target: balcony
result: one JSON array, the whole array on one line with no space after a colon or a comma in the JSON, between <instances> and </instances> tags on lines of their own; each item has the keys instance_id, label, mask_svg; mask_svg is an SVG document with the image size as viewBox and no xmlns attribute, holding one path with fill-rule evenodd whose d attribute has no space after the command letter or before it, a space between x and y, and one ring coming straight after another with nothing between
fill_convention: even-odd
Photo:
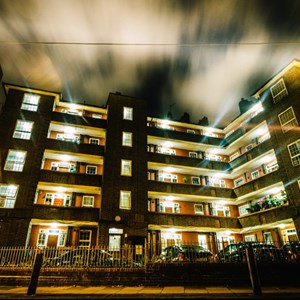
<instances>
[{"instance_id":1,"label":"balcony","mask_svg":"<svg viewBox=\"0 0 300 300\"><path fill-rule=\"evenodd\" d=\"M276 207L266 210L262 210L258 212L252 213L244 216L238 217L239 222L243 228L252 227L271 223L292 218L293 218L294 215L296 217L297 212L295 208L288 206L284 205L282 206Z\"/></svg>"},{"instance_id":2,"label":"balcony","mask_svg":"<svg viewBox=\"0 0 300 300\"><path fill-rule=\"evenodd\" d=\"M84 116L84 117L77 115L73 115L65 113L56 112L52 112L52 120L55 121L67 124L95 127L100 128L106 128L107 122L106 120L102 119L93 118Z\"/></svg>"},{"instance_id":3,"label":"balcony","mask_svg":"<svg viewBox=\"0 0 300 300\"><path fill-rule=\"evenodd\" d=\"M162 154L158 153L148 152L148 159L147 157L148 162L154 162L159 163L176 165L183 166L193 167L209 169L224 171L227 171L231 169L229 163L226 163L218 161L212 161L204 159L202 159L187 157L171 155Z\"/></svg>"},{"instance_id":4,"label":"balcony","mask_svg":"<svg viewBox=\"0 0 300 300\"><path fill-rule=\"evenodd\" d=\"M166 225L171 227L176 226L181 226L186 228L191 227L196 228L194 227L207 228L222 228L226 229L231 228L241 228L238 218L224 217L211 216L199 215L188 215L172 214L168 214L149 212L148 215L148 223L151 224L166 226Z\"/></svg>"},{"instance_id":5,"label":"balcony","mask_svg":"<svg viewBox=\"0 0 300 300\"><path fill-rule=\"evenodd\" d=\"M272 172L265 175L249 182L238 187L234 188L234 192L237 198L242 196L253 192L267 187L273 184L282 180L280 172L280 169L276 171Z\"/></svg>"},{"instance_id":6,"label":"balcony","mask_svg":"<svg viewBox=\"0 0 300 300\"><path fill-rule=\"evenodd\" d=\"M235 131L225 138L225 140L227 143L227 145L232 143L245 134L245 130L244 128L240 128L236 130Z\"/></svg>"},{"instance_id":7,"label":"balcony","mask_svg":"<svg viewBox=\"0 0 300 300\"><path fill-rule=\"evenodd\" d=\"M207 144L217 146L226 146L227 142L223 139L209 136L192 134L184 132L180 132L171 130L158 128L154 127L147 127L147 134L153 136L176 140L198 143L203 144Z\"/></svg>"},{"instance_id":8,"label":"balcony","mask_svg":"<svg viewBox=\"0 0 300 300\"><path fill-rule=\"evenodd\" d=\"M52 139L47 139L45 147L47 149L61 151L77 153L81 153L86 154L103 156L104 154L104 146L97 145L93 144L78 144L74 142L69 142L60 140Z\"/></svg>"},{"instance_id":9,"label":"balcony","mask_svg":"<svg viewBox=\"0 0 300 300\"><path fill-rule=\"evenodd\" d=\"M42 205L38 205L34 204L32 218L40 219L44 219L48 220L50 216L50 218L54 220L70 220L83 221L98 222L99 218L99 209L95 208L75 207L54 206Z\"/></svg>"},{"instance_id":10,"label":"balcony","mask_svg":"<svg viewBox=\"0 0 300 300\"><path fill-rule=\"evenodd\" d=\"M272 149L273 147L270 139L266 141L253 148L249 151L238 157L231 162L230 163L231 168L234 169L263 154Z\"/></svg>"},{"instance_id":11,"label":"balcony","mask_svg":"<svg viewBox=\"0 0 300 300\"><path fill-rule=\"evenodd\" d=\"M102 175L78 174L80 173L73 174L75 173L68 173L51 171L45 170L41 170L41 172L40 181L58 183L73 185L99 186L98 187L102 186Z\"/></svg>"},{"instance_id":12,"label":"balcony","mask_svg":"<svg viewBox=\"0 0 300 300\"><path fill-rule=\"evenodd\" d=\"M232 189L223 188L219 188L208 186L184 184L168 183L166 182L148 180L148 191L161 192L173 194L175 193L177 194L181 194L194 195L212 197L231 198L235 198Z\"/></svg>"}]
</instances>

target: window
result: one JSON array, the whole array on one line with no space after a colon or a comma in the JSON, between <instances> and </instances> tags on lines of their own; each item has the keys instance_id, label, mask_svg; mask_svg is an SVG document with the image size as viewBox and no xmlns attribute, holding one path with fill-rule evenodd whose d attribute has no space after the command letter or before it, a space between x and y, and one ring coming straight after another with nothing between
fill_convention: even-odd
<instances>
[{"instance_id":1,"label":"window","mask_svg":"<svg viewBox=\"0 0 300 300\"><path fill-rule=\"evenodd\" d=\"M53 201L53 196L55 195L48 193L46 193L45 198L45 202L43 202L47 205L52 205Z\"/></svg>"},{"instance_id":2,"label":"window","mask_svg":"<svg viewBox=\"0 0 300 300\"><path fill-rule=\"evenodd\" d=\"M187 133L195 134L195 130L187 129Z\"/></svg>"},{"instance_id":3,"label":"window","mask_svg":"<svg viewBox=\"0 0 300 300\"><path fill-rule=\"evenodd\" d=\"M15 203L18 190L18 186L12 185L0 184L0 208L14 208Z\"/></svg>"},{"instance_id":4,"label":"window","mask_svg":"<svg viewBox=\"0 0 300 300\"><path fill-rule=\"evenodd\" d=\"M258 178L259 176L259 171L257 170L253 171L251 174L251 178L254 179Z\"/></svg>"},{"instance_id":5,"label":"window","mask_svg":"<svg viewBox=\"0 0 300 300\"><path fill-rule=\"evenodd\" d=\"M89 144L99 145L100 143L99 139L95 138L89 138Z\"/></svg>"},{"instance_id":6,"label":"window","mask_svg":"<svg viewBox=\"0 0 300 300\"><path fill-rule=\"evenodd\" d=\"M121 175L126 176L131 176L132 174L132 161L130 160L121 160Z\"/></svg>"},{"instance_id":7,"label":"window","mask_svg":"<svg viewBox=\"0 0 300 300\"><path fill-rule=\"evenodd\" d=\"M37 242L37 246L45 246L46 244L46 230L42 229L40 229Z\"/></svg>"},{"instance_id":8,"label":"window","mask_svg":"<svg viewBox=\"0 0 300 300\"><path fill-rule=\"evenodd\" d=\"M128 120L133 120L133 108L129 107L123 107L123 119Z\"/></svg>"},{"instance_id":9,"label":"window","mask_svg":"<svg viewBox=\"0 0 300 300\"><path fill-rule=\"evenodd\" d=\"M246 151L250 151L253 147L253 146L254 145L250 144L246 146L245 149Z\"/></svg>"},{"instance_id":10,"label":"window","mask_svg":"<svg viewBox=\"0 0 300 300\"><path fill-rule=\"evenodd\" d=\"M83 196L82 206L85 207L94 207L94 196Z\"/></svg>"},{"instance_id":11,"label":"window","mask_svg":"<svg viewBox=\"0 0 300 300\"><path fill-rule=\"evenodd\" d=\"M238 152L234 153L234 154L230 156L230 161L232 161L239 156L239 152Z\"/></svg>"},{"instance_id":12,"label":"window","mask_svg":"<svg viewBox=\"0 0 300 300\"><path fill-rule=\"evenodd\" d=\"M203 215L204 213L204 209L203 204L194 204L194 208L195 214L199 214Z\"/></svg>"},{"instance_id":13,"label":"window","mask_svg":"<svg viewBox=\"0 0 300 300\"><path fill-rule=\"evenodd\" d=\"M192 184L199 185L200 183L200 178L198 177L192 177L191 180Z\"/></svg>"},{"instance_id":14,"label":"window","mask_svg":"<svg viewBox=\"0 0 300 300\"><path fill-rule=\"evenodd\" d=\"M245 181L244 177L240 177L240 178L234 180L234 183L236 187L242 185Z\"/></svg>"},{"instance_id":15,"label":"window","mask_svg":"<svg viewBox=\"0 0 300 300\"><path fill-rule=\"evenodd\" d=\"M119 208L122 209L131 209L131 191L120 191L120 199Z\"/></svg>"},{"instance_id":16,"label":"window","mask_svg":"<svg viewBox=\"0 0 300 300\"><path fill-rule=\"evenodd\" d=\"M90 174L95 175L97 174L97 168L96 166L88 165L86 167L86 174Z\"/></svg>"},{"instance_id":17,"label":"window","mask_svg":"<svg viewBox=\"0 0 300 300\"><path fill-rule=\"evenodd\" d=\"M17 122L14 133L13 134L13 138L25 139L28 140L30 139L33 123L34 122L27 121L17 120Z\"/></svg>"},{"instance_id":18,"label":"window","mask_svg":"<svg viewBox=\"0 0 300 300\"><path fill-rule=\"evenodd\" d=\"M278 103L280 101L286 96L288 95L287 88L286 90L285 84L283 80L284 79L281 79L270 88L274 103Z\"/></svg>"},{"instance_id":19,"label":"window","mask_svg":"<svg viewBox=\"0 0 300 300\"><path fill-rule=\"evenodd\" d=\"M292 163L293 166L297 166L300 165L300 139L297 140L297 141L287 146L289 151L290 156Z\"/></svg>"},{"instance_id":20,"label":"window","mask_svg":"<svg viewBox=\"0 0 300 300\"><path fill-rule=\"evenodd\" d=\"M130 132L122 132L122 146L125 146L132 147L132 133Z\"/></svg>"},{"instance_id":21,"label":"window","mask_svg":"<svg viewBox=\"0 0 300 300\"><path fill-rule=\"evenodd\" d=\"M243 238L245 238L245 242L255 242L256 240L255 235L247 235Z\"/></svg>"},{"instance_id":22,"label":"window","mask_svg":"<svg viewBox=\"0 0 300 300\"><path fill-rule=\"evenodd\" d=\"M239 207L239 212L240 216L244 215L249 213L250 209L250 208L249 204L245 204L247 205L243 205Z\"/></svg>"},{"instance_id":23,"label":"window","mask_svg":"<svg viewBox=\"0 0 300 300\"><path fill-rule=\"evenodd\" d=\"M25 93L23 99L22 106L21 104L21 109L31 111L37 111L39 99L40 99L40 96L32 94Z\"/></svg>"},{"instance_id":24,"label":"window","mask_svg":"<svg viewBox=\"0 0 300 300\"><path fill-rule=\"evenodd\" d=\"M189 157L194 158L198 158L197 152L189 152Z\"/></svg>"},{"instance_id":25,"label":"window","mask_svg":"<svg viewBox=\"0 0 300 300\"><path fill-rule=\"evenodd\" d=\"M102 119L102 117L103 119L102 114L97 114L93 113L92 116L93 118Z\"/></svg>"},{"instance_id":26,"label":"window","mask_svg":"<svg viewBox=\"0 0 300 300\"><path fill-rule=\"evenodd\" d=\"M92 232L91 230L80 230L79 235L79 239L78 246L81 247L90 247Z\"/></svg>"},{"instance_id":27,"label":"window","mask_svg":"<svg viewBox=\"0 0 300 300\"><path fill-rule=\"evenodd\" d=\"M168 201L160 201L159 206L159 212L166 213L180 213L180 207L179 203L176 203Z\"/></svg>"},{"instance_id":28,"label":"window","mask_svg":"<svg viewBox=\"0 0 300 300\"><path fill-rule=\"evenodd\" d=\"M22 173L25 162L26 152L24 151L9 150L5 165L4 170L20 172Z\"/></svg>"},{"instance_id":29,"label":"window","mask_svg":"<svg viewBox=\"0 0 300 300\"><path fill-rule=\"evenodd\" d=\"M290 130L294 127L298 125L297 119L296 118L292 107L291 107L286 110L278 115L278 116L281 126L283 133L284 133Z\"/></svg>"}]
</instances>

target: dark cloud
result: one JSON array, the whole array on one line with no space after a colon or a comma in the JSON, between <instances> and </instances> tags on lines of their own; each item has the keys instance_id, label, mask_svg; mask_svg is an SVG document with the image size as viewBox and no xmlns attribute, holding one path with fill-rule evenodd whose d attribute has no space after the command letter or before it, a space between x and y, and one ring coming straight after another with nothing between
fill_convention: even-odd
<instances>
[{"instance_id":1,"label":"dark cloud","mask_svg":"<svg viewBox=\"0 0 300 300\"><path fill-rule=\"evenodd\" d=\"M300 57L300 39L299 34L300 22L298 16L300 1L296 0L277 1L247 0L115 0L53 0L49 1L27 0L25 6L23 0L0 0L0 61L4 74L3 81L62 93L64 100L102 106L106 104L108 93L118 91L125 94L146 99L149 105L149 115L164 117L170 109L177 120L186 112L195 124L206 115L211 126L225 126L239 114L238 103L241 98L249 98L253 92L294 59Z\"/></svg>"}]
</instances>

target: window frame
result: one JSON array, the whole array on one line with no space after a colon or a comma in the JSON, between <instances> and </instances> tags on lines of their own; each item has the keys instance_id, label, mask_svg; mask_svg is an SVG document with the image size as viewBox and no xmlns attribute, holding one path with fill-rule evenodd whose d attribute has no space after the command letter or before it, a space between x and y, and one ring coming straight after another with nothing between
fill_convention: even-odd
<instances>
[{"instance_id":1,"label":"window frame","mask_svg":"<svg viewBox=\"0 0 300 300\"><path fill-rule=\"evenodd\" d=\"M93 209L94 205L94 198L96 197L88 195L83 195L82 200L82 207L92 207ZM93 204L86 204L84 203L86 198L90 198L92 203Z\"/></svg>"},{"instance_id":2,"label":"window frame","mask_svg":"<svg viewBox=\"0 0 300 300\"><path fill-rule=\"evenodd\" d=\"M92 230L88 229L80 229L78 236L78 247L83 248L89 248L91 246L92 234ZM81 234L84 233L90 233L87 235L89 235L88 239L84 238L86 239L81 238Z\"/></svg>"},{"instance_id":3,"label":"window frame","mask_svg":"<svg viewBox=\"0 0 300 300\"><path fill-rule=\"evenodd\" d=\"M89 138L89 144L96 145L100 145L100 139L98 138L91 138L93 137Z\"/></svg>"},{"instance_id":4,"label":"window frame","mask_svg":"<svg viewBox=\"0 0 300 300\"><path fill-rule=\"evenodd\" d=\"M201 183L200 178L199 176L192 176L191 179L191 183L194 185L200 185L200 181ZM195 183L194 180L198 181Z\"/></svg>"},{"instance_id":5,"label":"window frame","mask_svg":"<svg viewBox=\"0 0 300 300\"><path fill-rule=\"evenodd\" d=\"M124 106L123 109L123 120L127 120L132 121L133 119L133 109L132 107Z\"/></svg>"},{"instance_id":6,"label":"window frame","mask_svg":"<svg viewBox=\"0 0 300 300\"><path fill-rule=\"evenodd\" d=\"M125 159L121 159L121 176L130 176L128 177L132 176L132 160Z\"/></svg>"},{"instance_id":7,"label":"window frame","mask_svg":"<svg viewBox=\"0 0 300 300\"><path fill-rule=\"evenodd\" d=\"M10 149L9 149L5 163L4 168L4 170L9 171L19 172L23 172L24 166L26 161L27 151L22 150ZM24 156L22 162L17 160L9 160L9 157L13 152L18 153L24 153ZM15 153L15 157L17 156ZM18 168L15 168L16 167Z\"/></svg>"},{"instance_id":8,"label":"window frame","mask_svg":"<svg viewBox=\"0 0 300 300\"><path fill-rule=\"evenodd\" d=\"M204 215L204 205L201 203L195 203L194 206L194 213L197 215ZM201 211L196 208L197 206L198 208L201 207Z\"/></svg>"},{"instance_id":9,"label":"window frame","mask_svg":"<svg viewBox=\"0 0 300 300\"><path fill-rule=\"evenodd\" d=\"M33 112L37 112L39 103L41 96L33 93L24 93L22 102L21 107L22 110L32 111ZM36 101L33 100L36 98Z\"/></svg>"},{"instance_id":10,"label":"window frame","mask_svg":"<svg viewBox=\"0 0 300 300\"><path fill-rule=\"evenodd\" d=\"M13 138L28 140L30 140L33 126L34 122L33 121L29 121L23 120L18 119L16 123L13 135ZM30 123L31 125L31 126L30 130L23 129L17 129L18 126L23 127L27 122L27 124ZM19 125L22 123L23 123L23 126ZM16 135L20 134L19 135L19 136ZM26 128L26 124L25 126Z\"/></svg>"},{"instance_id":11,"label":"window frame","mask_svg":"<svg viewBox=\"0 0 300 300\"><path fill-rule=\"evenodd\" d=\"M121 209L130 210L131 208L131 191L125 190L120 190L119 204L119 208ZM126 199L125 200L125 195L128 198Z\"/></svg>"},{"instance_id":12,"label":"window frame","mask_svg":"<svg viewBox=\"0 0 300 300\"><path fill-rule=\"evenodd\" d=\"M87 165L86 168L86 174L93 175L97 175L97 166L93 165ZM93 173L90 172L87 170L91 170L89 169L93 169L96 171Z\"/></svg>"},{"instance_id":13,"label":"window frame","mask_svg":"<svg viewBox=\"0 0 300 300\"><path fill-rule=\"evenodd\" d=\"M274 102L276 104L282 100L282 99L288 95L288 92L286 88L285 83L282 77L280 80L279 80L270 87L271 94ZM282 86L280 90L277 89L281 84ZM279 91L277 91L275 95L274 91L276 89Z\"/></svg>"},{"instance_id":14,"label":"window frame","mask_svg":"<svg viewBox=\"0 0 300 300\"><path fill-rule=\"evenodd\" d=\"M292 164L294 167L300 165L300 139L299 139L294 142L287 145L288 150ZM293 156L290 148L290 147L294 145L296 145L297 149L296 148L297 153L294 155ZM295 164L294 159L296 159L296 163Z\"/></svg>"},{"instance_id":15,"label":"window frame","mask_svg":"<svg viewBox=\"0 0 300 300\"><path fill-rule=\"evenodd\" d=\"M297 126L298 124L298 122L292 106L291 106L285 110L279 114L278 113L278 118L281 125L282 132L285 133L289 131L293 128ZM291 112L292 118L291 118L287 121L283 123L281 116L285 116L284 115L289 113L289 110L291 110ZM292 125L288 125L291 124L292 122Z\"/></svg>"},{"instance_id":16,"label":"window frame","mask_svg":"<svg viewBox=\"0 0 300 300\"><path fill-rule=\"evenodd\" d=\"M122 133L122 146L128 147L132 147L132 132L128 132L124 131Z\"/></svg>"}]
</instances>

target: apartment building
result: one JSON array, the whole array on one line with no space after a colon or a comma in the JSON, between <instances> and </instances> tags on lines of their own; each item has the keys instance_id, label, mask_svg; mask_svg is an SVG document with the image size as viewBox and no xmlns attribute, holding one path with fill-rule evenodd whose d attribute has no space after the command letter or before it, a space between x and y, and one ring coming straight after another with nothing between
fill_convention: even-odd
<instances>
[{"instance_id":1,"label":"apartment building","mask_svg":"<svg viewBox=\"0 0 300 300\"><path fill-rule=\"evenodd\" d=\"M154 249L159 249L174 243L198 243L216 252L229 242L259 240L276 243L298 240L300 232L299 204L300 172L300 138L299 129L300 107L299 101L300 87L300 61L294 60L253 94L256 100L234 120L223 129L151 117L147 113L147 104L145 100L110 92L105 107L98 107L64 101L59 93L3 83L6 99L0 118L0 220L1 246L25 246L54 247L75 246L86 247L104 245L116 249L125 244L142 245L146 243Z\"/></svg>"}]
</instances>

